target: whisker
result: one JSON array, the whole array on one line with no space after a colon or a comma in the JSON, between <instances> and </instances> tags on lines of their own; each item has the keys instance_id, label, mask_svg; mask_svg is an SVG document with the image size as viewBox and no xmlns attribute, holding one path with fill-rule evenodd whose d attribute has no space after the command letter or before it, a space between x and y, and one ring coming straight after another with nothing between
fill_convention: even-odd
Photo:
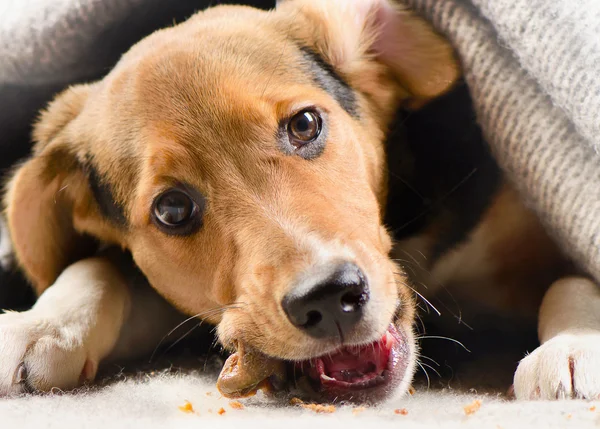
<instances>
[{"instance_id":1,"label":"whisker","mask_svg":"<svg viewBox=\"0 0 600 429\"><path fill-rule=\"evenodd\" d=\"M203 321L199 321L201 322L196 325L195 325L178 339L171 344L167 348L162 354L161 357L165 355L170 350L189 335L196 329L200 327L202 325Z\"/></svg>"},{"instance_id":2,"label":"whisker","mask_svg":"<svg viewBox=\"0 0 600 429\"><path fill-rule=\"evenodd\" d=\"M426 359L433 363L439 367L441 367L439 363L433 359L427 356L423 355L419 355L419 359Z\"/></svg>"},{"instance_id":3,"label":"whisker","mask_svg":"<svg viewBox=\"0 0 600 429\"><path fill-rule=\"evenodd\" d=\"M445 285L438 283L438 284L444 291L452 300L456 306L458 314L452 311L445 302L440 299L437 295L435 297L436 301L440 304L457 320L459 325L461 324L468 328L468 329L473 330L473 328L462 319L462 311L458 302L457 301ZM417 283L421 285L427 289L427 286L421 282Z\"/></svg>"},{"instance_id":4,"label":"whisker","mask_svg":"<svg viewBox=\"0 0 600 429\"><path fill-rule=\"evenodd\" d=\"M409 257L419 268L422 268L420 264L415 257L405 250L403 249L397 249L399 250Z\"/></svg>"},{"instance_id":5,"label":"whisker","mask_svg":"<svg viewBox=\"0 0 600 429\"><path fill-rule=\"evenodd\" d=\"M403 264L411 264L411 261L405 259L395 258L390 258L392 261L399 262Z\"/></svg>"},{"instance_id":6,"label":"whisker","mask_svg":"<svg viewBox=\"0 0 600 429\"><path fill-rule=\"evenodd\" d=\"M210 316L223 312L229 309L242 308L237 306L244 303L236 303L228 306L216 307L194 315L189 317L180 323L163 336L155 348L149 359L149 363L152 363L157 351L167 338L172 335L175 331L185 324L194 319Z\"/></svg>"},{"instance_id":7,"label":"whisker","mask_svg":"<svg viewBox=\"0 0 600 429\"><path fill-rule=\"evenodd\" d=\"M453 342L459 345L466 351L470 353L472 352L464 345L464 344L457 340L452 338L441 336L420 336L416 337L417 340L428 339L442 339Z\"/></svg>"},{"instance_id":8,"label":"whisker","mask_svg":"<svg viewBox=\"0 0 600 429\"><path fill-rule=\"evenodd\" d=\"M439 315L437 316L441 316L441 312L428 300L420 293L415 289L410 286L406 285L409 288L416 294L426 303Z\"/></svg>"},{"instance_id":9,"label":"whisker","mask_svg":"<svg viewBox=\"0 0 600 429\"><path fill-rule=\"evenodd\" d=\"M416 318L419 322L422 329L422 333L425 334L426 332L426 330L424 322L420 315L419 315L417 311L416 316ZM422 311L423 311L423 308L418 304L417 303L418 308Z\"/></svg>"},{"instance_id":10,"label":"whisker","mask_svg":"<svg viewBox=\"0 0 600 429\"><path fill-rule=\"evenodd\" d=\"M472 330L474 329L462 319L462 311L460 308L460 306L454 297L445 285L441 283L437 283L440 287L452 300L456 305L458 312L458 314L451 310L449 306L442 300L437 295L433 298L441 305L457 320L459 324L462 324L469 329ZM425 283L421 282L416 283L420 285L427 289L429 288ZM392 259L395 261L401 261L408 262L408 261L397 259ZM403 273L393 272L398 275L400 275ZM411 288L416 293L418 292L413 288ZM411 270L414 275L414 272L411 268ZM429 313L428 309L426 313ZM407 268L410 266L406 266Z\"/></svg>"},{"instance_id":11,"label":"whisker","mask_svg":"<svg viewBox=\"0 0 600 429\"><path fill-rule=\"evenodd\" d=\"M449 310L448 306L446 306L444 302L439 298L437 298L437 301L441 303L452 315L455 319L457 319L459 325L461 324L463 325L472 331L474 330L471 326L464 321L462 317L462 311L458 302L449 290L443 285L441 285L444 291L452 300L456 306L456 307L458 311L458 315Z\"/></svg>"},{"instance_id":12,"label":"whisker","mask_svg":"<svg viewBox=\"0 0 600 429\"><path fill-rule=\"evenodd\" d=\"M406 264L405 266L404 264L404 268L410 270L414 279L415 278L417 277L417 274L415 270L410 264Z\"/></svg>"},{"instance_id":13,"label":"whisker","mask_svg":"<svg viewBox=\"0 0 600 429\"><path fill-rule=\"evenodd\" d=\"M429 365L425 363L421 362L421 366L422 365L429 368L436 373L436 374L440 379L441 377L440 373L436 370L436 369Z\"/></svg>"},{"instance_id":14,"label":"whisker","mask_svg":"<svg viewBox=\"0 0 600 429\"><path fill-rule=\"evenodd\" d=\"M429 390L431 385L430 380L430 378L426 370L422 364L420 364L422 363L418 361L416 362L424 373L427 379L427 383L428 389Z\"/></svg>"}]
</instances>

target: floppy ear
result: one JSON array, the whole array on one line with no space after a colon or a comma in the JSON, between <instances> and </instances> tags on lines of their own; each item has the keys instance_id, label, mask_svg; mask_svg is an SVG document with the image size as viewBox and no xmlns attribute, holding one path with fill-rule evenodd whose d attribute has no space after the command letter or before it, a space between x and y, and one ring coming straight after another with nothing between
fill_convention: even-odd
<instances>
[{"instance_id":1,"label":"floppy ear","mask_svg":"<svg viewBox=\"0 0 600 429\"><path fill-rule=\"evenodd\" d=\"M460 75L459 67L451 45L424 20L388 0L282 0L278 2L278 10L291 8L307 17L317 27L309 29L314 35L314 42L324 59L343 75L359 77L365 68L365 63L371 58L386 66L400 85L408 94L412 101L421 102L438 96L450 88Z\"/></svg>"},{"instance_id":2,"label":"floppy ear","mask_svg":"<svg viewBox=\"0 0 600 429\"><path fill-rule=\"evenodd\" d=\"M84 252L86 240L74 229L74 212L76 208L83 214L92 210L89 189L85 175L77 158L76 148L69 143L69 127L82 109L89 91L88 86L79 86L68 90L60 95L41 116L33 134L36 141L32 157L17 169L7 185L4 201L8 226L17 259L38 294L50 286L65 267L72 262L77 251Z\"/></svg>"}]
</instances>

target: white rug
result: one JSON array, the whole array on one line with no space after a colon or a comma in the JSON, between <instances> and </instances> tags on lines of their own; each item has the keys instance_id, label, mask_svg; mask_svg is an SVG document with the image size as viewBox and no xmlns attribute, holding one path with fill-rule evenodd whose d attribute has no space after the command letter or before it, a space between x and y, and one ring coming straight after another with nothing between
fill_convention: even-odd
<instances>
[{"instance_id":1,"label":"white rug","mask_svg":"<svg viewBox=\"0 0 600 429\"><path fill-rule=\"evenodd\" d=\"M148 375L145 380L124 380L102 387L76 393L59 393L42 396L30 395L19 398L0 400L0 428L100 428L104 429L133 428L198 428L202 427L229 428L282 428L287 429L313 427L375 428L380 425L408 428L434 427L455 428L518 428L525 427L552 428L600 428L600 401L524 402L509 401L490 394L461 393L446 389L439 391L420 389L413 395L392 399L379 407L363 408L352 406L337 407L332 413L318 414L314 411L266 399L262 394L242 401L243 409L237 409L235 404L219 395L214 386L214 376L209 377L200 373ZM188 401L192 404L193 412L186 412L179 409ZM481 401L479 409L476 401Z\"/></svg>"}]
</instances>

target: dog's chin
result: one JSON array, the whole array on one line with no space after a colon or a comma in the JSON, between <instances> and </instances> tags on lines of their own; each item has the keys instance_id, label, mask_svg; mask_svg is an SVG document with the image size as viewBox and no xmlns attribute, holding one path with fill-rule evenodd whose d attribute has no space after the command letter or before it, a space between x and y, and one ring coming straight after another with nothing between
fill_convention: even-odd
<instances>
[{"instance_id":1,"label":"dog's chin","mask_svg":"<svg viewBox=\"0 0 600 429\"><path fill-rule=\"evenodd\" d=\"M411 340L403 328L390 324L387 330L379 340L364 345L343 347L325 355L306 360L290 363L290 371L297 386L306 393L325 401L334 402L344 401L359 403L375 403L380 402L402 389L407 390L412 375L414 355Z\"/></svg>"}]
</instances>

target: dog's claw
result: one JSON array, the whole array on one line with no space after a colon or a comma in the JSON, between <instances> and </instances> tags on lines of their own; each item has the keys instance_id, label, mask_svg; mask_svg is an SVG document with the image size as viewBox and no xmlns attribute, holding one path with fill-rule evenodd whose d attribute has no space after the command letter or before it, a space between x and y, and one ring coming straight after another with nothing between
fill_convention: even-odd
<instances>
[{"instance_id":1,"label":"dog's claw","mask_svg":"<svg viewBox=\"0 0 600 429\"><path fill-rule=\"evenodd\" d=\"M17 368L15 372L14 383L15 384L21 384L26 382L28 373L27 369L24 362L22 362Z\"/></svg>"}]
</instances>

